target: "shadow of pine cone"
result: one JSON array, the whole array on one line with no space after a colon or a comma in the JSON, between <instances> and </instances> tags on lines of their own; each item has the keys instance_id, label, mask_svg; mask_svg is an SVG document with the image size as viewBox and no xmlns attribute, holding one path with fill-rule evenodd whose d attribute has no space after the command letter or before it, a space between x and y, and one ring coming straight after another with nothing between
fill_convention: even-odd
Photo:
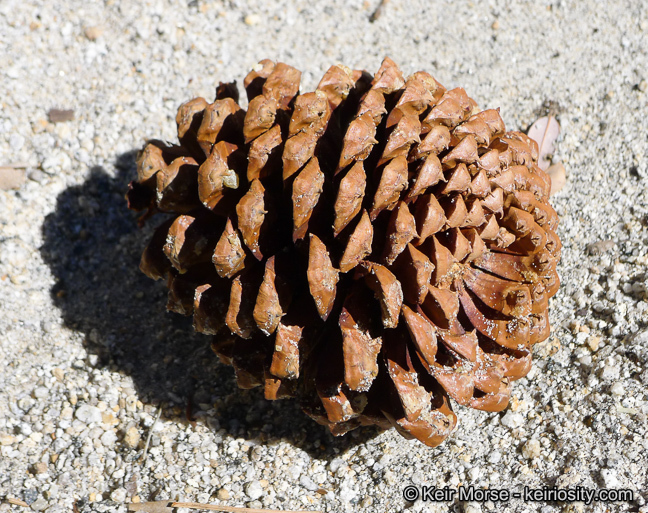
<instances>
[{"instance_id":1,"label":"shadow of pine cone","mask_svg":"<svg viewBox=\"0 0 648 513\"><path fill-rule=\"evenodd\" d=\"M259 390L240 391L236 386L232 369L220 363L210 347L210 338L195 333L188 318L165 312L159 305L166 301L167 291L162 283L154 283L138 270L141 253L153 231L153 223L138 229L135 215L126 209L124 197L127 182L135 177L135 151L118 156L115 164L116 175L112 176L102 167L92 167L84 184L67 188L59 195L55 211L47 216L42 229L44 242L40 252L57 280L50 293L67 327L85 333L87 353L98 356L96 365L131 376L139 397L144 403L166 405L164 415L176 415L179 422L186 422L185 409L189 404L200 419L200 404L217 404L215 421L209 419L209 425L232 436L271 442L283 439L320 457L333 456L333 448L343 450L377 434L375 429L367 429L355 436L337 440L324 428L311 422L293 401L267 402Z\"/></svg>"}]
</instances>

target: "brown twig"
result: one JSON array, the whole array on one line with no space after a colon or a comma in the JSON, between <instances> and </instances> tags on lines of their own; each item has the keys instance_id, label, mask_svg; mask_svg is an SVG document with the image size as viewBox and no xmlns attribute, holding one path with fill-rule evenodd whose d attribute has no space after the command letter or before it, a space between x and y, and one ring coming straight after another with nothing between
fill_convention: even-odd
<instances>
[{"instance_id":1,"label":"brown twig","mask_svg":"<svg viewBox=\"0 0 648 513\"><path fill-rule=\"evenodd\" d=\"M142 511L148 513L171 513L173 508L179 508L202 509L232 513L323 513L320 511L287 511L263 509L239 507L214 505L190 502L158 501L153 502L137 503L128 504L128 511Z\"/></svg>"},{"instance_id":2,"label":"brown twig","mask_svg":"<svg viewBox=\"0 0 648 513\"><path fill-rule=\"evenodd\" d=\"M184 507L194 509L205 509L217 511L236 513L323 513L319 511L303 511L305 510L287 512L278 510L274 510L251 508L237 507L214 505L210 505L190 502L186 503L177 502L173 502L171 507Z\"/></svg>"},{"instance_id":3,"label":"brown twig","mask_svg":"<svg viewBox=\"0 0 648 513\"><path fill-rule=\"evenodd\" d=\"M143 452L140 461L144 464L146 463L148 455L148 450L150 442L155 426L159 419L161 415L162 411L162 405L160 405L156 416L153 423L150 428L145 444Z\"/></svg>"},{"instance_id":4,"label":"brown twig","mask_svg":"<svg viewBox=\"0 0 648 513\"><path fill-rule=\"evenodd\" d=\"M371 16L370 17L369 21L372 23L376 21L382 14L385 6L388 4L389 0L381 0L378 6Z\"/></svg>"},{"instance_id":5,"label":"brown twig","mask_svg":"<svg viewBox=\"0 0 648 513\"><path fill-rule=\"evenodd\" d=\"M29 163L20 161L19 162L3 164L0 164L0 167L11 168L20 169L24 169L30 167Z\"/></svg>"}]
</instances>

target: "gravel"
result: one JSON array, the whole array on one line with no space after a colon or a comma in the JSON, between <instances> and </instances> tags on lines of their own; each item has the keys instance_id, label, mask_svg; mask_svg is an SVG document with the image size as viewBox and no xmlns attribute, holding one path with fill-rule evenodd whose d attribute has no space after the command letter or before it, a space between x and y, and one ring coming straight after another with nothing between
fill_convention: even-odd
<instances>
[{"instance_id":1,"label":"gravel","mask_svg":"<svg viewBox=\"0 0 648 513\"><path fill-rule=\"evenodd\" d=\"M33 511L125 512L127 503L170 499L283 510L461 512L648 511L648 125L644 120L648 109L648 12L640 0L615 2L614 9L595 0L487 2L456 1L387 2L376 22L369 22L379 0L305 2L224 0L121 2L3 0L0 9L0 166L24 170L25 178L0 188L0 475L0 512L25 511L8 499L24 501ZM337 62L374 72L387 54L409 73L423 68L448 87L461 86L485 108L499 107L509 129L525 129L548 110L556 114L563 129L553 161L565 164L568 182L552 201L561 218L561 289L551 303L552 336L535 348L535 365L530 375L514 384L510 409L498 414L457 409L460 425L445 444L433 450L392 432L360 431L336 439L306 417L292 401L266 402L259 390L237 391L231 370L215 361L207 338L193 333L189 320L164 312L164 284L152 283L138 271L139 256L153 227L138 228L122 197L134 172L133 156L147 138L174 139L175 109L194 95L211 98L218 82L239 81L263 57L283 60L304 71L301 90L311 90L328 66ZM632 490L635 498L618 502L502 501L405 501L402 490L408 486L518 490L547 487L622 488ZM61 118L47 113L74 110Z\"/></svg>"}]
</instances>

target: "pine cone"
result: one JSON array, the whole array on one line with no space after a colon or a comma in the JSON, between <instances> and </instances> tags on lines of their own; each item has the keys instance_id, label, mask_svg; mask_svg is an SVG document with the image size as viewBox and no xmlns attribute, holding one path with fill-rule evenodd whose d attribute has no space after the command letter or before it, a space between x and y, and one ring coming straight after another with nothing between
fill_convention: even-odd
<instances>
[{"instance_id":1,"label":"pine cone","mask_svg":"<svg viewBox=\"0 0 648 513\"><path fill-rule=\"evenodd\" d=\"M556 233L557 215L548 203L550 179L537 165L538 145L521 132L507 132L498 110L480 110L461 88L447 90L426 72L417 72L407 79L388 57L375 76L336 65L328 70L314 92L299 94L300 72L285 64L262 60L243 81L250 102L246 113L239 105L235 84L220 84L213 104L199 97L180 106L177 116L179 146L151 140L138 156L138 177L127 194L130 208L171 215L158 228L141 258L141 270L153 279L168 279L168 310L193 317L196 330L214 336L212 347L224 362L233 365L240 388L263 386L267 400L297 396L305 412L338 436L361 425L393 426L403 435L434 447L449 435L457 422L450 401L485 411L501 411L509 402L512 382L530 371L532 346L549 335L548 300L560 286L556 270L561 245Z\"/></svg>"}]
</instances>

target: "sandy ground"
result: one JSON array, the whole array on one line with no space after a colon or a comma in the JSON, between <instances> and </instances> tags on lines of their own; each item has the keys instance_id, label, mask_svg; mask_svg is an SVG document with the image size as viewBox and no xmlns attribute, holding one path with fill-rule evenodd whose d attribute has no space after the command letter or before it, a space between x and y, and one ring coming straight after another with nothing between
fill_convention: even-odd
<instances>
[{"instance_id":1,"label":"sandy ground","mask_svg":"<svg viewBox=\"0 0 648 513\"><path fill-rule=\"evenodd\" d=\"M377 1L92 1L45 2L1 0L0 5L0 166L18 165L0 176L0 511L51 511L125 511L128 502L170 499L283 510L360 511L542 511L648 511L648 320L647 316L648 170L648 11L641 1L390 1L372 23ZM551 200L561 217L562 261L559 270L563 285L551 305L552 336L536 348L534 371L516 384L510 409L496 415L457 408L460 425L447 442L434 450L390 432L361 431L337 440L301 413L293 402L268 403L259 391L237 391L231 370L217 363L204 336L193 334L189 321L164 312L164 288L138 273L138 259L152 228L139 229L122 196L134 172L134 152L150 137L174 140L176 106L197 95L212 98L215 84L241 79L262 58L284 61L303 70L302 91L312 90L329 65L339 62L374 72L387 54L407 73L426 69L447 87L463 86L482 108L499 107L509 129L524 129L550 108L563 126L555 160L565 163L568 184ZM456 496L449 501L405 500L403 491L409 486L467 491L489 489L523 494L501 501ZM632 496L608 503L600 493L590 505L524 494L528 490L630 490ZM50 109L74 110L73 119L55 123L47 117ZM184 407L191 401L198 422L187 423Z\"/></svg>"}]
</instances>

